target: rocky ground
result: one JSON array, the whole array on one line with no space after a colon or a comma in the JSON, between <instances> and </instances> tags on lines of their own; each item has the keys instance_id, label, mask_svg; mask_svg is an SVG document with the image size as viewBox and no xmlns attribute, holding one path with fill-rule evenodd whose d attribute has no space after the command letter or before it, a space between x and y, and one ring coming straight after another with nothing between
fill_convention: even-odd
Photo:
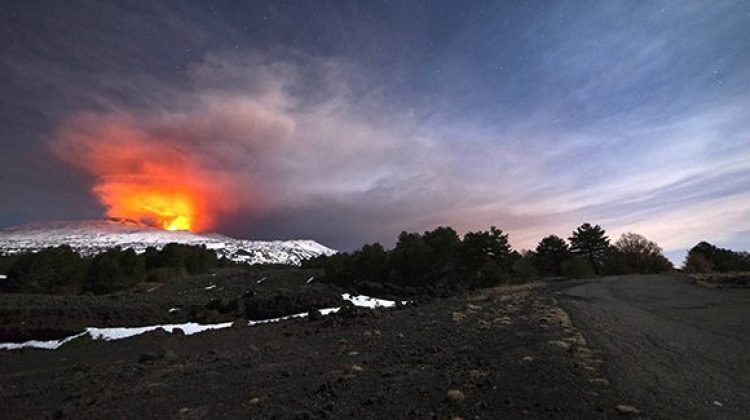
<instances>
[{"instance_id":1,"label":"rocky ground","mask_svg":"<svg viewBox=\"0 0 750 420\"><path fill-rule=\"evenodd\" d=\"M0 342L59 338L71 335L91 326L104 327L129 327L167 323L179 323L190 322L213 323L234 320L238 318L253 319L264 319L306 311L311 308L337 306L341 300L341 290L314 281L320 274L317 270L278 269L225 269L209 275L189 277L164 284L153 284L147 293L122 293L100 296L87 295L77 296L32 295L24 294L0 294Z\"/></svg>"},{"instance_id":2,"label":"rocky ground","mask_svg":"<svg viewBox=\"0 0 750 420\"><path fill-rule=\"evenodd\" d=\"M561 286L536 284L484 290L390 309L346 308L336 314L248 327L238 322L236 327L188 336L155 332L124 340L107 342L76 340L57 350L21 350L0 352L0 401L4 418L240 418L613 418L636 411L631 402L620 400L602 373L602 359L557 304L554 291ZM117 297L108 321L114 325L130 315L164 317L171 305L199 308L190 314L173 315L184 319L206 311L202 316L222 318L260 314L252 308L271 308L257 303L278 300L285 310L297 311L298 306L321 305L339 291L311 284L302 286L312 274L293 269L275 277L271 272L226 273L193 279L182 287L170 285L152 293L149 303L137 308L124 304L135 297ZM101 316L101 310L90 309L89 303L109 297L81 297L93 300L70 303L72 308L87 308L90 318L75 322L90 322ZM305 292L287 301L277 296L294 288ZM51 319L64 319L64 313L51 315ZM49 308L36 305L37 315ZM210 292L222 288L219 299ZM43 321L37 321L38 327L50 326ZM226 313L210 308L230 308Z\"/></svg>"}]
</instances>

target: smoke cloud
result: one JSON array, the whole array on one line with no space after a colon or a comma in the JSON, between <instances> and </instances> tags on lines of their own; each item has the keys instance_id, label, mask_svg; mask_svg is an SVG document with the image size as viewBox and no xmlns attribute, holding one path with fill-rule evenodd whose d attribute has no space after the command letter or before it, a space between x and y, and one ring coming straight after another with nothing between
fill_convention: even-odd
<instances>
[{"instance_id":1,"label":"smoke cloud","mask_svg":"<svg viewBox=\"0 0 750 420\"><path fill-rule=\"evenodd\" d=\"M92 191L107 210L107 216L132 219L170 229L211 230L233 217L256 220L275 212L297 211L308 206L365 196L370 206L373 195L382 197L381 205L397 205L405 196L421 196L445 170L444 153L439 153L433 139L419 135L408 117L386 119L373 101L358 102L352 89L350 73L345 65L331 61L311 60L304 68L292 61L268 60L256 55L210 56L190 70L195 90L165 92L165 97L178 99L145 110L117 109L112 111L78 113L66 118L57 131L51 150L60 158L90 175L93 180ZM445 182L440 191L448 191L451 182ZM442 194L432 190L433 199Z\"/></svg>"},{"instance_id":2,"label":"smoke cloud","mask_svg":"<svg viewBox=\"0 0 750 420\"><path fill-rule=\"evenodd\" d=\"M289 137L295 126L290 119L248 101L235 100L206 103L191 111L148 113L87 113L74 115L63 123L52 146L56 155L93 176L94 182L92 191L106 208L108 216L131 219L169 229L209 230L215 227L218 220L238 211L262 213L265 207L254 186L254 181L243 165L249 155L261 155L277 147L281 139Z\"/></svg>"}]
</instances>

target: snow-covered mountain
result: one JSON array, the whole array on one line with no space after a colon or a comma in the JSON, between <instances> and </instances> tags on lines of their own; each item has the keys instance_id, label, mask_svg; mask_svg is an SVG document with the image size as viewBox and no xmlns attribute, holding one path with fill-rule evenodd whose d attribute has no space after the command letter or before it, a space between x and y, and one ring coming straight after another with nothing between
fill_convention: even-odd
<instances>
[{"instance_id":1,"label":"snow-covered mountain","mask_svg":"<svg viewBox=\"0 0 750 420\"><path fill-rule=\"evenodd\" d=\"M37 251L46 247L68 245L83 255L92 255L113 247L130 248L142 253L147 247L161 248L168 243L176 243L194 245L202 245L231 260L251 264L264 264L269 263L299 265L302 260L322 255L330 255L338 252L311 240L257 241L236 239L217 234L200 234L184 231L167 231L129 221L111 220L98 220L94 221L72 221L25 225L0 230L0 254L10 254L31 251Z\"/></svg>"}]
</instances>

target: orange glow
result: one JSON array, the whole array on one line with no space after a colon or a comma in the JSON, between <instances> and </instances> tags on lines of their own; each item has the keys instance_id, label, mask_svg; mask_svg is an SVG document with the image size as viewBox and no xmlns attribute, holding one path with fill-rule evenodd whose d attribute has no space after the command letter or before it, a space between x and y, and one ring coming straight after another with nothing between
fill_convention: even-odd
<instances>
[{"instance_id":1,"label":"orange glow","mask_svg":"<svg viewBox=\"0 0 750 420\"><path fill-rule=\"evenodd\" d=\"M136 220L171 231L184 230L192 231L197 228L198 207L195 199L191 197L189 192L180 192L165 190L145 188L130 188L126 185L104 184L95 189L108 205L107 216Z\"/></svg>"},{"instance_id":2,"label":"orange glow","mask_svg":"<svg viewBox=\"0 0 750 420\"><path fill-rule=\"evenodd\" d=\"M58 141L53 146L53 150L64 159L80 167L95 177L93 191L105 207L107 216L115 218L129 219L167 230L203 231L214 227L217 217L236 210L238 197L236 185L240 184L231 174L211 168L196 155L173 139L154 138L134 128L135 124L128 120L105 120L80 117L69 122L59 133Z\"/></svg>"}]
</instances>

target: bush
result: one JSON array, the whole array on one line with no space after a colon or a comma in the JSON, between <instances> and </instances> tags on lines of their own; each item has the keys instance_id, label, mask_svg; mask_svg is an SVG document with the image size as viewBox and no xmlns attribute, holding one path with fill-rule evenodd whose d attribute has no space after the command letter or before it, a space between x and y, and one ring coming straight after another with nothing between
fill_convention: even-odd
<instances>
[{"instance_id":1,"label":"bush","mask_svg":"<svg viewBox=\"0 0 750 420\"><path fill-rule=\"evenodd\" d=\"M573 279L586 279L595 277L596 274L593 268L587 259L582 257L576 256L562 263L562 272L564 276Z\"/></svg>"}]
</instances>

